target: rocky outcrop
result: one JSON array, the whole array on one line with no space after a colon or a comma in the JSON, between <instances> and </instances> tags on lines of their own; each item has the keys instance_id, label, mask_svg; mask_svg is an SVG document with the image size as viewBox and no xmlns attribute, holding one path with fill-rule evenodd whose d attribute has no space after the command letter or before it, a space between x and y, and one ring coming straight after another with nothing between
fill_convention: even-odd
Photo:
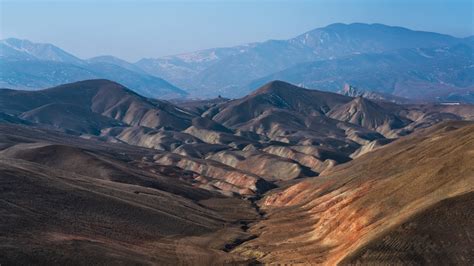
<instances>
[{"instance_id":1,"label":"rocky outcrop","mask_svg":"<svg viewBox=\"0 0 474 266\"><path fill-rule=\"evenodd\" d=\"M213 154L207 157L207 159L218 161L231 166L235 168L250 172L263 178L268 181L276 182L279 181L285 181L308 176L315 176L315 173L293 160L264 152L256 151L252 151L224 151Z\"/></svg>"},{"instance_id":2,"label":"rocky outcrop","mask_svg":"<svg viewBox=\"0 0 474 266\"><path fill-rule=\"evenodd\" d=\"M166 165L176 166L183 169L197 173L201 176L205 183L216 187L224 191L230 191L242 195L253 195L256 193L262 193L275 186L256 175L246 172L212 160L205 160L187 157L176 154L167 153L169 154L158 154L154 156L155 163Z\"/></svg>"}]
</instances>

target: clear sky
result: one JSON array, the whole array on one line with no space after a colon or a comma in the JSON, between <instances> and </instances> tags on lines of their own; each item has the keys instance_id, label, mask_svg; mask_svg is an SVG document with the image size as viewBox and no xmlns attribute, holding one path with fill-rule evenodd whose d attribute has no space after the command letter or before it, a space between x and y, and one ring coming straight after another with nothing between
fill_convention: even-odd
<instances>
[{"instance_id":1,"label":"clear sky","mask_svg":"<svg viewBox=\"0 0 474 266\"><path fill-rule=\"evenodd\" d=\"M275 1L257 0L185 1L133 0L123 1L101 0L64 0L60 1L30 0L0 0L1 17L0 38L13 37L52 43L82 58L108 54L120 57L133 62L144 57L155 57L192 51L205 48L222 47L272 39L287 39L312 29L338 22L348 23L355 22L378 23L407 27L413 29L439 32L461 37L474 35L474 0L311 0L285 0Z\"/></svg>"}]
</instances>

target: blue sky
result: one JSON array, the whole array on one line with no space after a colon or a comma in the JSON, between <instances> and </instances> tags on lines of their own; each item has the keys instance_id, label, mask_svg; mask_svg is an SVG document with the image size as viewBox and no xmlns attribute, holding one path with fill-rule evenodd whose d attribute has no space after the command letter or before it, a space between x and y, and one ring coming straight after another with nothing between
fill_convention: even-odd
<instances>
[{"instance_id":1,"label":"blue sky","mask_svg":"<svg viewBox=\"0 0 474 266\"><path fill-rule=\"evenodd\" d=\"M153 1L149 0L121 1L104 0L92 1L64 0L60 1L28 0L18 0L10 1L0 0L1 17L0 38L14 37L27 39L37 42L47 42L52 43L82 58L86 58L98 55L111 54L134 62L143 57L155 57L215 47L222 47L272 39L287 39L312 29L338 22L348 23L355 22L380 23L407 27L413 29L439 32L461 37L474 35L474 11L473 0L336 0L307 1L303 0L257 1L244 0L238 1Z\"/></svg>"}]
</instances>

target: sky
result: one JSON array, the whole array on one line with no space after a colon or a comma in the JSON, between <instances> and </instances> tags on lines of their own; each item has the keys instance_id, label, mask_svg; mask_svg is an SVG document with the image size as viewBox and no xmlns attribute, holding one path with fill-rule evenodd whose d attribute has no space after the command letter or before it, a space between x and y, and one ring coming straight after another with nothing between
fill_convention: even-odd
<instances>
[{"instance_id":1,"label":"sky","mask_svg":"<svg viewBox=\"0 0 474 266\"><path fill-rule=\"evenodd\" d=\"M120 1L104 0L61 0L0 0L0 39L12 37L38 42L52 43L81 58L88 58L100 55L113 55L134 62L142 58L157 57L182 53L208 48L232 46L252 42L264 41L270 39L288 39L315 28L338 22L345 23L361 22L368 23L380 23L418 30L432 31L462 37L474 35L474 0L306 0L281 0L277 1L261 0L219 0L196 1L124 0Z\"/></svg>"}]
</instances>

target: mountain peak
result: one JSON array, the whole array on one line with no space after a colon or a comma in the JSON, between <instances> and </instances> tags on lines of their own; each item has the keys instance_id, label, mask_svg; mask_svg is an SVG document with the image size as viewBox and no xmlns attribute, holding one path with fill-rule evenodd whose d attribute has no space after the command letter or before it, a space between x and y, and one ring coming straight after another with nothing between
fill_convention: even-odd
<instances>
[{"instance_id":1,"label":"mountain peak","mask_svg":"<svg viewBox=\"0 0 474 266\"><path fill-rule=\"evenodd\" d=\"M351 105L357 107L362 108L368 108L366 107L374 108L378 106L377 104L359 95L359 96L354 97L353 101L352 102L353 104Z\"/></svg>"},{"instance_id":2,"label":"mountain peak","mask_svg":"<svg viewBox=\"0 0 474 266\"><path fill-rule=\"evenodd\" d=\"M334 30L353 29L363 29L392 30L396 29L405 31L409 32L414 31L400 26L393 26L380 23L369 23L355 22L353 23L348 23L350 24L342 23L334 23L318 29L330 29Z\"/></svg>"},{"instance_id":3,"label":"mountain peak","mask_svg":"<svg viewBox=\"0 0 474 266\"><path fill-rule=\"evenodd\" d=\"M94 57L88 59L88 61L93 62L119 62L130 63L127 61L111 55L103 55Z\"/></svg>"},{"instance_id":4,"label":"mountain peak","mask_svg":"<svg viewBox=\"0 0 474 266\"><path fill-rule=\"evenodd\" d=\"M360 94L359 90L355 87L351 86L351 85L346 83L341 91L341 94L348 96L353 97L359 96Z\"/></svg>"},{"instance_id":5,"label":"mountain peak","mask_svg":"<svg viewBox=\"0 0 474 266\"><path fill-rule=\"evenodd\" d=\"M110 55L104 55L100 56L94 57L87 59L88 64L89 63L96 64L111 64L116 65L128 70L143 74L146 74L146 72L136 65L129 62L120 58Z\"/></svg>"},{"instance_id":6,"label":"mountain peak","mask_svg":"<svg viewBox=\"0 0 474 266\"><path fill-rule=\"evenodd\" d=\"M137 94L123 85L113 81L106 79L93 79L89 80L86 80L69 83L42 90L43 92L48 93L54 93L54 95L61 95L65 94L72 99L73 97L77 97L77 99L91 97L101 90L106 90L111 94L107 94L107 98L118 95L135 95L138 97L142 97Z\"/></svg>"},{"instance_id":7,"label":"mountain peak","mask_svg":"<svg viewBox=\"0 0 474 266\"><path fill-rule=\"evenodd\" d=\"M116 82L108 79L92 79L88 80L84 80L65 84L54 87L52 88L64 87L68 87L76 89L80 88L82 86L89 86L93 87L93 86L97 87L106 86L110 86L125 89L129 90L124 86L119 83Z\"/></svg>"},{"instance_id":8,"label":"mountain peak","mask_svg":"<svg viewBox=\"0 0 474 266\"><path fill-rule=\"evenodd\" d=\"M24 39L8 38L1 40L0 44L2 48L1 53L3 57L13 57L28 58L32 59L41 60L70 63L78 65L83 65L83 61L71 54L63 50L58 47L48 43L37 43Z\"/></svg>"},{"instance_id":9,"label":"mountain peak","mask_svg":"<svg viewBox=\"0 0 474 266\"><path fill-rule=\"evenodd\" d=\"M276 92L280 92L284 90L304 90L304 88L299 87L284 81L278 80L274 80L267 83L256 90L251 94L254 95Z\"/></svg>"},{"instance_id":10,"label":"mountain peak","mask_svg":"<svg viewBox=\"0 0 474 266\"><path fill-rule=\"evenodd\" d=\"M28 40L24 39L12 38L5 38L7 39L2 39L0 42L12 46L16 47L20 47L23 43L32 44L32 42Z\"/></svg>"}]
</instances>

